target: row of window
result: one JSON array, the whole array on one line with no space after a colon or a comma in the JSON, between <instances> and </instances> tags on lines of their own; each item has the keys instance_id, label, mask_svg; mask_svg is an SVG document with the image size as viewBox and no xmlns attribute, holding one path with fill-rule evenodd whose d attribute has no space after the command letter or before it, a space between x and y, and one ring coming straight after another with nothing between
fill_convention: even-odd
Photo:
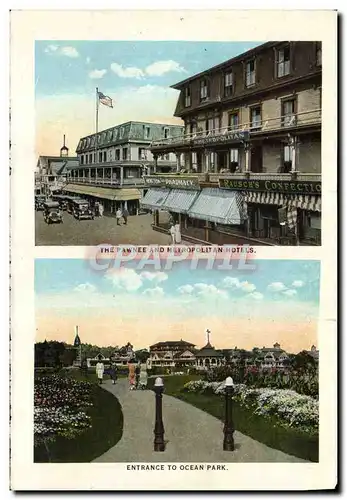
<instances>
[{"instance_id":1,"label":"row of window","mask_svg":"<svg viewBox=\"0 0 347 500\"><path fill-rule=\"evenodd\" d=\"M274 62L275 68L274 70L276 78L281 78L291 74L293 66L293 59L290 45L289 45L276 50L276 54ZM244 66L244 87L247 89L255 86L257 79L257 68L256 59L255 58L246 62ZM234 74L232 69L224 74L224 86L223 84L224 97L229 97L233 95L235 88ZM208 78L203 78L200 82L200 103L208 100L210 96L210 82ZM191 96L191 90L190 86L187 86L184 91L184 103L185 107L190 107L192 103ZM316 50L316 65L320 67L322 64L322 52L321 45L317 43Z\"/></svg>"},{"instance_id":2,"label":"row of window","mask_svg":"<svg viewBox=\"0 0 347 500\"><path fill-rule=\"evenodd\" d=\"M104 144L123 139L125 136L125 131L129 132L129 127L114 127L116 128L101 132L96 136L95 135L81 140L79 146L80 150L81 149L98 146ZM143 125L143 135L138 137L138 139L142 139L151 140L153 135L151 127ZM163 127L163 134L165 138L170 138L170 128L166 127ZM97 144L95 143L96 139L97 137Z\"/></svg>"},{"instance_id":3,"label":"row of window","mask_svg":"<svg viewBox=\"0 0 347 500\"><path fill-rule=\"evenodd\" d=\"M86 165L96 163L102 163L116 161L126 161L130 159L129 157L128 150L130 148L124 147L126 148L112 150L106 151L100 151L92 153L80 154L80 165ZM138 160L142 160L146 161L149 160L149 148L138 147ZM168 161L170 160L170 154L165 154L159 158ZM97 156L97 161L95 160Z\"/></svg>"}]
</instances>

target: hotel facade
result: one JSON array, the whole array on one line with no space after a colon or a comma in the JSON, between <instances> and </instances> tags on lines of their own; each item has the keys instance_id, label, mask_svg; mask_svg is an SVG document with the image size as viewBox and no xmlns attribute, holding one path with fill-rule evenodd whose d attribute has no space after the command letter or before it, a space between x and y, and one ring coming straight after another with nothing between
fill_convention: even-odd
<instances>
[{"instance_id":1,"label":"hotel facade","mask_svg":"<svg viewBox=\"0 0 347 500\"><path fill-rule=\"evenodd\" d=\"M184 122L184 132L180 136L162 137L151 142L154 165L152 172L144 177L148 190L141 202L142 206L154 210L154 229L165 232L168 228L160 221L160 210L169 211L175 220L180 221L183 238L192 242L214 244L303 245L321 245L321 157L322 55L320 42L289 42L267 42L247 52L178 83L172 87L180 92L175 112ZM159 170L159 156L173 153L176 157L176 172L168 175Z\"/></svg>"}]
</instances>

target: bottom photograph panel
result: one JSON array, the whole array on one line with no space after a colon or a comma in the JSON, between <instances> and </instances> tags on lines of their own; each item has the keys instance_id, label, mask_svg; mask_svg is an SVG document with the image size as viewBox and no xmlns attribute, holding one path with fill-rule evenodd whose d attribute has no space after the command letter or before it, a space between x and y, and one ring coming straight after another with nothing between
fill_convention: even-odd
<instances>
[{"instance_id":1,"label":"bottom photograph panel","mask_svg":"<svg viewBox=\"0 0 347 500\"><path fill-rule=\"evenodd\" d=\"M319 361L318 334L320 266L319 261L287 260L253 260L250 265L235 265L229 270L212 266L194 266L187 260L168 265L164 259L159 267L134 261L118 266L111 260L100 266L91 265L89 259L36 259L35 266L36 320L34 394L34 463L143 463L147 462L214 463L222 470L223 463L270 462L319 462Z\"/></svg>"}]
</instances>

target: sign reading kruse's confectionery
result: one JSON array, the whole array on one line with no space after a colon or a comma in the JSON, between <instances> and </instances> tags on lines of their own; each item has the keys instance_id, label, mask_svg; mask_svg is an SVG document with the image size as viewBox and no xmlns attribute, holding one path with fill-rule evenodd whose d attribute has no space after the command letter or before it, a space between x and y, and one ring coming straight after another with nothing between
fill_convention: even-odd
<instances>
[{"instance_id":1,"label":"sign reading kruse's confectionery","mask_svg":"<svg viewBox=\"0 0 347 500\"><path fill-rule=\"evenodd\" d=\"M235 190L261 191L270 192L277 192L295 194L306 194L321 195L321 182L313 181L306 181L296 180L294 181L270 180L227 179L219 179L219 187Z\"/></svg>"}]
</instances>

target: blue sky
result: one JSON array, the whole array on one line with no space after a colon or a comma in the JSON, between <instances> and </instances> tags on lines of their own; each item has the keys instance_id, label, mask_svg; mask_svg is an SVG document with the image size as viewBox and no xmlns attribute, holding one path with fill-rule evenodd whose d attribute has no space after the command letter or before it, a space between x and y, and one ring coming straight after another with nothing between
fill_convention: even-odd
<instances>
[{"instance_id":1,"label":"blue sky","mask_svg":"<svg viewBox=\"0 0 347 500\"><path fill-rule=\"evenodd\" d=\"M240 54L262 42L228 42L146 41L140 42L120 41L36 41L35 48L36 129L36 151L38 155L50 155L59 154L63 135L66 135L67 144L73 155L80 138L95 132L95 88L110 96L114 103L113 109L101 106L99 114L99 131L129 121L143 121L166 124L184 124L179 118L173 116L179 93L170 86L188 77Z\"/></svg>"}]
</instances>

